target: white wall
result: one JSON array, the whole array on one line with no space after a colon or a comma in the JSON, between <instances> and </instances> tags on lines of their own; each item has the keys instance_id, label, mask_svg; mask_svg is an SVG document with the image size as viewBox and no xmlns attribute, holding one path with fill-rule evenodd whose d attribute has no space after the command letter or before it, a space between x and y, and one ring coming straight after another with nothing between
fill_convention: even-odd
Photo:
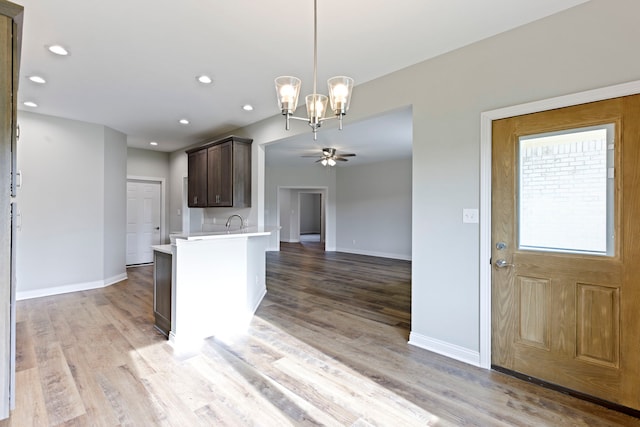
<instances>
[{"instance_id":1,"label":"white wall","mask_svg":"<svg viewBox=\"0 0 640 427\"><path fill-rule=\"evenodd\" d=\"M18 149L18 167L23 173L23 185L18 194L18 201L23 223L18 234L17 269L17 298L31 297L102 286L126 278L124 246L126 201L125 171L126 165L126 136L104 126L20 111L18 117L21 128L21 136Z\"/></svg>"},{"instance_id":2,"label":"white wall","mask_svg":"<svg viewBox=\"0 0 640 427\"><path fill-rule=\"evenodd\" d=\"M412 220L411 207L411 175L412 159L408 158L355 166L349 165L337 168L337 194L336 201L337 251L409 260L411 259L411 226Z\"/></svg>"}]
</instances>

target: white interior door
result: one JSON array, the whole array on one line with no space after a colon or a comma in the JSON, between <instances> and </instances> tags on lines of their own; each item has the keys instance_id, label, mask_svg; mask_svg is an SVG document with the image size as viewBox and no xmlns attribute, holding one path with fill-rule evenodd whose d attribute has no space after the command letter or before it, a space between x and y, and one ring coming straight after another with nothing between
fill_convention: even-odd
<instances>
[{"instance_id":1,"label":"white interior door","mask_svg":"<svg viewBox=\"0 0 640 427\"><path fill-rule=\"evenodd\" d=\"M157 245L161 243L161 182L130 180L127 183L127 238L126 265L149 263L153 261L152 245Z\"/></svg>"}]
</instances>

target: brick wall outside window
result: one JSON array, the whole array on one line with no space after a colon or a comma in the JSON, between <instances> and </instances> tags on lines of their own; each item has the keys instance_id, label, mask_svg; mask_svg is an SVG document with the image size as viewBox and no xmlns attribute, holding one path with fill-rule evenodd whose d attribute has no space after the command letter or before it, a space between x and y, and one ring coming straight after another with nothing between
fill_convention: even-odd
<instances>
[{"instance_id":1,"label":"brick wall outside window","mask_svg":"<svg viewBox=\"0 0 640 427\"><path fill-rule=\"evenodd\" d=\"M521 142L520 164L521 180L519 192L521 228L520 233L520 245L584 251L606 252L607 190L607 155L606 132L602 130L603 138L556 142L538 142L527 140Z\"/></svg>"}]
</instances>

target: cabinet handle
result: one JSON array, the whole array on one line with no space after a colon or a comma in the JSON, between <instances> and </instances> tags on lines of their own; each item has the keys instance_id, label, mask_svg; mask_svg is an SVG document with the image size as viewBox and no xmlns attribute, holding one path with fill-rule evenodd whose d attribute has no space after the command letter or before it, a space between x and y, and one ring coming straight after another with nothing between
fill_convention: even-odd
<instances>
[{"instance_id":1,"label":"cabinet handle","mask_svg":"<svg viewBox=\"0 0 640 427\"><path fill-rule=\"evenodd\" d=\"M194 196L194 204L197 204L198 202L198 197L196 196Z\"/></svg>"}]
</instances>

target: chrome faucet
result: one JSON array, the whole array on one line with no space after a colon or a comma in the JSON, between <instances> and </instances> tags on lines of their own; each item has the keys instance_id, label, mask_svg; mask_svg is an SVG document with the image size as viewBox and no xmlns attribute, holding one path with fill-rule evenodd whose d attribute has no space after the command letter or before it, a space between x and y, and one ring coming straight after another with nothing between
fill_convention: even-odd
<instances>
[{"instance_id":1,"label":"chrome faucet","mask_svg":"<svg viewBox=\"0 0 640 427\"><path fill-rule=\"evenodd\" d=\"M232 214L228 219L225 225L228 231L230 228L231 224L231 220L235 217L239 218L240 220L240 228L241 230L244 226L244 220L241 216L237 214Z\"/></svg>"}]
</instances>

